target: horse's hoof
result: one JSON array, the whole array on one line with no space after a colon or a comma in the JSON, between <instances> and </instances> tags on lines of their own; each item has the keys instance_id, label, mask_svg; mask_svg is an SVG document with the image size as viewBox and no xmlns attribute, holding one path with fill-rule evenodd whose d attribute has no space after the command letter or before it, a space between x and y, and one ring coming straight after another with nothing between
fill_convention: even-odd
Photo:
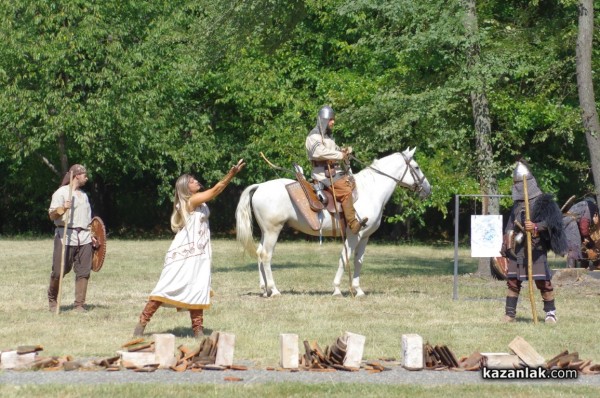
<instances>
[{"instance_id":1,"label":"horse's hoof","mask_svg":"<svg viewBox=\"0 0 600 398\"><path fill-rule=\"evenodd\" d=\"M272 298L274 297L281 296L281 294L277 289L273 289L271 292L271 293L270 297Z\"/></svg>"},{"instance_id":2,"label":"horse's hoof","mask_svg":"<svg viewBox=\"0 0 600 398\"><path fill-rule=\"evenodd\" d=\"M363 290L359 288L355 288L355 297L358 298L366 296L364 295L366 294L362 291Z\"/></svg>"},{"instance_id":3,"label":"horse's hoof","mask_svg":"<svg viewBox=\"0 0 600 398\"><path fill-rule=\"evenodd\" d=\"M342 295L341 290L337 287L335 287L332 296L337 297L341 297Z\"/></svg>"}]
</instances>

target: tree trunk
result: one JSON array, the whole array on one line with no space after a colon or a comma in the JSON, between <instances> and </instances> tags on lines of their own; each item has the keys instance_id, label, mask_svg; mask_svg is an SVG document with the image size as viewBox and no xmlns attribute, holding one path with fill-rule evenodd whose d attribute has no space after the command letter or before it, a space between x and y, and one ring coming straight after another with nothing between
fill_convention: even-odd
<instances>
[{"instance_id":1,"label":"tree trunk","mask_svg":"<svg viewBox=\"0 0 600 398\"><path fill-rule=\"evenodd\" d=\"M475 0L463 0L466 13L464 23L467 38L470 42L467 55L467 70L476 82L471 89L470 96L474 121L476 144L476 154L480 184L481 195L497 195L498 189L495 171L491 141L491 122L489 114L489 105L485 90L485 79L479 71L480 67L480 49L478 41L478 21ZM482 201L482 214L499 214L499 201L497 197L484 197ZM491 275L489 266L490 258L481 258L479 261L477 274L487 276Z\"/></svg>"},{"instance_id":2,"label":"tree trunk","mask_svg":"<svg viewBox=\"0 0 600 398\"><path fill-rule=\"evenodd\" d=\"M593 0L579 0L579 7L578 32L576 50L576 64L578 92L581 110L582 120L585 131L588 148L590 154L591 166L594 181L596 197L600 200L600 124L598 114L596 108L592 74L592 49L594 22L594 17Z\"/></svg>"},{"instance_id":3,"label":"tree trunk","mask_svg":"<svg viewBox=\"0 0 600 398\"><path fill-rule=\"evenodd\" d=\"M60 164L61 170L63 175L67 173L69 168L68 162L68 158L66 152L66 139L65 135L62 131L58 137L58 144Z\"/></svg>"}]
</instances>

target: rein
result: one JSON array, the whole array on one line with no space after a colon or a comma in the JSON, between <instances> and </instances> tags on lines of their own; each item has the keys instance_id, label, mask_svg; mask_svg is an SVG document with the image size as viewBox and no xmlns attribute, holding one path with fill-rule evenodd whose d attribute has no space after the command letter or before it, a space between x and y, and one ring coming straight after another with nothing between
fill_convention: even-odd
<instances>
[{"instance_id":1,"label":"rein","mask_svg":"<svg viewBox=\"0 0 600 398\"><path fill-rule=\"evenodd\" d=\"M349 158L356 161L360 164L367 167L380 174L393 180L398 184L402 185L414 192L419 192L423 190L423 182L426 178L423 174L423 177L419 177L415 169L410 163L410 159L408 159L404 153L400 152L404 160L407 167L406 167L402 176L400 179L394 177L386 173L363 162L350 153ZM409 170L414 182L410 187L404 183L403 180L406 174Z\"/></svg>"}]
</instances>

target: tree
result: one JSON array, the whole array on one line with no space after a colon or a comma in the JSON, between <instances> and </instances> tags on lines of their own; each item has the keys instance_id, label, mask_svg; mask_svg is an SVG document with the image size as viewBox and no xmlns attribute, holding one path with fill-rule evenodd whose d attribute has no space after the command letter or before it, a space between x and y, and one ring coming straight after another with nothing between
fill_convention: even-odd
<instances>
[{"instance_id":1,"label":"tree","mask_svg":"<svg viewBox=\"0 0 600 398\"><path fill-rule=\"evenodd\" d=\"M594 15L593 0L580 0L579 5L578 31L576 51L577 84L581 111L581 115L589 151L591 163L591 169L593 176L596 194L596 198L600 198L600 124L597 111L595 99L592 75L592 50L594 23Z\"/></svg>"},{"instance_id":2,"label":"tree","mask_svg":"<svg viewBox=\"0 0 600 398\"><path fill-rule=\"evenodd\" d=\"M498 187L496 179L497 168L494 162L491 140L492 133L488 99L486 93L486 85L485 76L481 72L480 49L478 37L478 24L475 0L464 0L465 18L464 22L467 40L469 43L466 56L469 75L473 77L473 86L470 93L472 106L476 140L476 155L479 166L478 170L481 193L483 195L498 195ZM499 198L485 196L483 200L482 214L499 214ZM482 258L479 262L478 273L484 275L490 275L489 259Z\"/></svg>"}]
</instances>

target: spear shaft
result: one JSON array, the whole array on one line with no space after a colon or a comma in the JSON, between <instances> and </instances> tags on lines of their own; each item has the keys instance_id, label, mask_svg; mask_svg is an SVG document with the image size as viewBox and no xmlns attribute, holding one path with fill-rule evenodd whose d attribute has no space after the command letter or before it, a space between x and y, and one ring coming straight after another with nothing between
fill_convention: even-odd
<instances>
[{"instance_id":1,"label":"spear shaft","mask_svg":"<svg viewBox=\"0 0 600 398\"><path fill-rule=\"evenodd\" d=\"M532 235L530 231L526 231L527 245L527 269L528 273L529 295L534 323L537 324L538 322L536 307L534 297L533 282L534 284L532 272L533 267L532 262ZM525 203L525 217L526 221L530 221L530 216L529 201L527 183L527 175L523 175L523 183Z\"/></svg>"}]
</instances>

